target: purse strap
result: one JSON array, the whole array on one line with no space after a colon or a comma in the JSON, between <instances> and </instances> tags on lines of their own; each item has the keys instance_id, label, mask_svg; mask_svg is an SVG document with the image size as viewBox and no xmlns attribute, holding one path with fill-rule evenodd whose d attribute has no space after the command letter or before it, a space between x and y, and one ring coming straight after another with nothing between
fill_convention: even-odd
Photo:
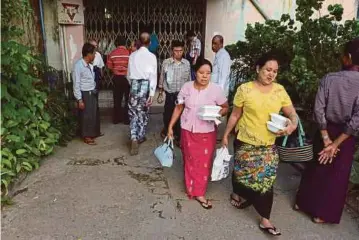
<instances>
[{"instance_id":1,"label":"purse strap","mask_svg":"<svg viewBox=\"0 0 359 240\"><path fill-rule=\"evenodd\" d=\"M302 147L304 146L305 138L305 134L304 129L302 125L301 121L298 115L297 114L298 125L297 130L298 132L299 146ZM285 136L282 143L282 147L285 147L287 144L288 139L289 135Z\"/></svg>"},{"instance_id":2,"label":"purse strap","mask_svg":"<svg viewBox=\"0 0 359 240\"><path fill-rule=\"evenodd\" d=\"M168 146L170 146L173 150L174 148L173 139L166 137L165 136L164 142L168 144Z\"/></svg>"}]
</instances>

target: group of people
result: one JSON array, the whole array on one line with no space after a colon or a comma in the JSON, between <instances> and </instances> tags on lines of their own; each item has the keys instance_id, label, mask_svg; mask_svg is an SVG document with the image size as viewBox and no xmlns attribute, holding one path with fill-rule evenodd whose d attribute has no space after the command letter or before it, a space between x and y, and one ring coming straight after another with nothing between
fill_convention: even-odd
<instances>
[{"instance_id":1,"label":"group of people","mask_svg":"<svg viewBox=\"0 0 359 240\"><path fill-rule=\"evenodd\" d=\"M268 52L260 57L256 63L256 78L239 86L234 97L233 108L227 122L223 135L219 136L223 147L228 147L230 135L235 131L234 150L234 166L232 178L233 191L230 195L230 203L239 210L253 205L260 217L259 228L270 235L281 235L280 231L271 223L270 218L273 202L273 187L276 177L279 160L275 143L276 137L289 135L296 131L298 124L298 116L290 98L284 87L276 82L280 61L274 53ZM206 198L206 191L211 172L219 127L212 121L201 120L198 116L199 109L206 105L216 105L221 107L220 116L227 116L229 109L227 97L230 75L231 60L229 54L223 47L223 36L215 35L212 40L212 50L216 53L213 63L201 56L201 45L196 37L189 33L189 50L184 59L184 43L176 40L172 42L172 56L164 61L160 73L158 87L160 91L158 100L162 102L164 91L166 96L163 118L164 129L160 135L178 140L183 155L185 187L188 197L197 201L205 210L213 207L211 201ZM319 129L314 141L315 159L309 163L303 174L293 209L302 211L310 215L315 223L339 223L343 209L355 147L355 138L359 133L359 37L345 44L342 71L327 74L320 82L315 102L314 116ZM140 35L141 47L135 51L126 59L123 53L126 48L119 46L109 58L107 64L119 82L125 84L129 90L123 94L128 98L128 112L130 125L131 155L138 154L140 144L145 141L146 127L149 119L148 110L152 103L157 86L157 59L149 50L150 36L147 32ZM85 143L101 134L93 120L97 117L88 113L96 108L96 98L93 93L95 84L91 64L95 55L95 47L90 44L85 44L83 50L83 58L76 63L73 76L74 80L74 94L81 110L82 132ZM271 113L283 113L288 120L286 128L274 134L267 129L266 125ZM125 63L128 59L128 68L117 67L116 61Z\"/></svg>"}]
</instances>

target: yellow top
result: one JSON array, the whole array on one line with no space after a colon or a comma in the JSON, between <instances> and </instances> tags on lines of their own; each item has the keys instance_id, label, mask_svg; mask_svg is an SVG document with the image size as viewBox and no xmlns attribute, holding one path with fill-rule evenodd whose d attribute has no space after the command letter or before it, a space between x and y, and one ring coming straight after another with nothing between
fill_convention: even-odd
<instances>
[{"instance_id":1,"label":"yellow top","mask_svg":"<svg viewBox=\"0 0 359 240\"><path fill-rule=\"evenodd\" d=\"M241 85L238 89L234 98L233 104L237 107L243 107L243 112L241 117L236 126L236 132L238 131L237 137L240 141L257 146L268 146L274 144L276 136L267 129L267 121L270 121L270 113L279 113L282 107L293 105L292 104L291 100L283 86L273 82L273 87L271 91L267 93L263 93L255 87L253 82L249 82Z\"/></svg>"}]
</instances>

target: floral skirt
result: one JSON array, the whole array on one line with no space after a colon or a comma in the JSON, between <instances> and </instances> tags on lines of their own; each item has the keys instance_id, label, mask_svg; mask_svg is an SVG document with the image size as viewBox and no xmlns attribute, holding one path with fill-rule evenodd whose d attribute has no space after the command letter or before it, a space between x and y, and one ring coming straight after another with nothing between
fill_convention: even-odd
<instances>
[{"instance_id":1,"label":"floral skirt","mask_svg":"<svg viewBox=\"0 0 359 240\"><path fill-rule=\"evenodd\" d=\"M237 140L234 142L235 154L235 159L232 180L233 192L245 199L255 208L259 215L267 219L270 219L271 212L273 201L273 187L276 177L276 171L278 166L279 158L275 146L255 146L241 142Z\"/></svg>"},{"instance_id":2,"label":"floral skirt","mask_svg":"<svg viewBox=\"0 0 359 240\"><path fill-rule=\"evenodd\" d=\"M241 184L245 187L251 189L256 192L264 193L272 189L272 187L276 178L276 173L278 165L279 159L276 148L275 146L256 146L244 143L240 143L236 150L235 156L234 171L233 175L234 181Z\"/></svg>"}]
</instances>

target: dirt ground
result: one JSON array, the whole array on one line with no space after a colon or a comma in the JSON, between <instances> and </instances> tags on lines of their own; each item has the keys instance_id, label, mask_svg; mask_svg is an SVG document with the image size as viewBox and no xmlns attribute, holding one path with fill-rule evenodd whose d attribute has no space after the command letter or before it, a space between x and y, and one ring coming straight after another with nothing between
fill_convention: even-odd
<instances>
[{"instance_id":1,"label":"dirt ground","mask_svg":"<svg viewBox=\"0 0 359 240\"><path fill-rule=\"evenodd\" d=\"M148 135L148 141L140 146L140 155L133 157L129 156L126 144L128 131L128 126L120 125L112 125L108 119L103 120L102 129L105 135L98 140L98 146L89 146L76 139L65 148L58 148L55 154L46 159L39 170L29 175L18 188L25 190L14 198L15 204L2 210L2 240L72 240L163 239L244 239L248 240L271 239L258 230L258 218L253 208L238 211L229 204L229 195L231 191L230 179L209 183L208 197L212 199L214 208L210 210L202 209L198 203L187 198L184 191L182 161L179 150L176 150L176 160L173 167L162 169L153 155L154 148L160 144L161 114L152 114ZM316 240L325 239L342 240L359 239L358 223L345 211L340 225L316 225L306 216L291 209L296 190L301 175L288 164L280 164L278 178L275 187L275 198L272 216L272 221L282 232L281 239Z\"/></svg>"}]
</instances>

